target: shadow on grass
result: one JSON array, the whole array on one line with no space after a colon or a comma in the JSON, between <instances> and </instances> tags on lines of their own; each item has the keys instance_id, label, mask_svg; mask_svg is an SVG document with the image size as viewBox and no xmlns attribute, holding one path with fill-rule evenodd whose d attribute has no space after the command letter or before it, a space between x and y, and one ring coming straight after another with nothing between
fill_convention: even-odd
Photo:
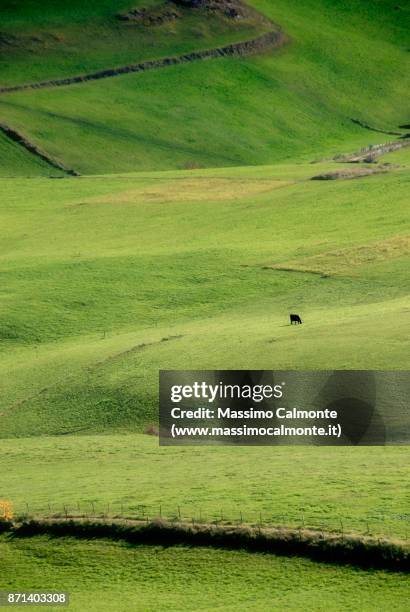
<instances>
[{"instance_id":1,"label":"shadow on grass","mask_svg":"<svg viewBox=\"0 0 410 612\"><path fill-rule=\"evenodd\" d=\"M178 545L210 547L242 550L288 556L302 556L316 561L340 564L347 564L363 568L384 569L403 572L410 572L410 548L398 542L377 539L369 537L317 532L307 530L277 529L268 529L246 526L190 524L186 523L173 523L159 519L148 523L141 522L82 520L41 519L25 521L19 524L5 523L0 529L8 533L11 538L21 538L43 535L54 537L73 537L83 539L107 539L126 542L131 545L158 545L166 547Z\"/></svg>"}]
</instances>

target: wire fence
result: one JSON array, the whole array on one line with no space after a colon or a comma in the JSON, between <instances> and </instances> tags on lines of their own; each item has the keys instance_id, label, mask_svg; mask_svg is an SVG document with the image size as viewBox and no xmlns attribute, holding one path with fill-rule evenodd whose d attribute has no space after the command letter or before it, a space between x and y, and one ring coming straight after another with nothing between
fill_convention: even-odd
<instances>
[{"instance_id":1,"label":"wire fence","mask_svg":"<svg viewBox=\"0 0 410 612\"><path fill-rule=\"evenodd\" d=\"M238 507L236 511L203 507L192 508L187 506L177 505L171 508L168 503L127 505L121 502L101 503L94 501L72 501L68 503L57 503L49 502L42 506L25 502L14 507L12 513L16 520L27 520L31 518L81 518L90 520L94 518L102 520L118 519L148 522L159 518L171 522L200 524L257 526L263 528L283 528L302 529L343 534L353 534L404 540L410 540L410 514L399 514L383 512L370 512L360 517L335 515L320 513L314 515L302 511L292 511L273 513ZM0 507L0 519L3 513ZM10 514L10 505L7 512Z\"/></svg>"}]
</instances>

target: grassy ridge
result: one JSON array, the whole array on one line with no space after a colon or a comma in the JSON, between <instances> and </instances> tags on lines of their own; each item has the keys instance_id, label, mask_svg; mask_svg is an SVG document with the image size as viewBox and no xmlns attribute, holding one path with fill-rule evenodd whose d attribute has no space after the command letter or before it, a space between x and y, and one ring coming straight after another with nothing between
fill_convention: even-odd
<instances>
[{"instance_id":1,"label":"grassy ridge","mask_svg":"<svg viewBox=\"0 0 410 612\"><path fill-rule=\"evenodd\" d=\"M122 540L131 544L204 546L292 556L297 555L320 561L326 561L342 565L353 564L358 567L387 569L399 572L410 571L410 547L401 541L382 540L378 538L321 532L304 529L292 529L232 524L218 525L194 522L170 521L159 518L149 522L142 519L137 521L116 518L111 520L94 518L68 518L26 519L19 522L0 522L0 531L8 532L15 537L30 537L38 535L48 535L52 537L75 537L81 539L104 538L116 541Z\"/></svg>"},{"instance_id":2,"label":"grassy ridge","mask_svg":"<svg viewBox=\"0 0 410 612\"><path fill-rule=\"evenodd\" d=\"M61 176L62 172L51 167L47 163L31 154L9 139L4 134L0 132L0 177L13 177L18 176L25 177L52 176Z\"/></svg>"}]
</instances>

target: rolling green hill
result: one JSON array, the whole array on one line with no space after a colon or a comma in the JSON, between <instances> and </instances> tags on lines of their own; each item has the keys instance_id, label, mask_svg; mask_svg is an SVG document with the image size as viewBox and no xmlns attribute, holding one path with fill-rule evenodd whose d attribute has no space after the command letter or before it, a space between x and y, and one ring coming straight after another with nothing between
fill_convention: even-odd
<instances>
[{"instance_id":1,"label":"rolling green hill","mask_svg":"<svg viewBox=\"0 0 410 612\"><path fill-rule=\"evenodd\" d=\"M352 180L312 181L309 177L344 165L325 163L62 179L3 179L2 225L8 240L1 241L2 290L1 437L29 439L7 441L1 463L9 466L2 478L1 496L13 499L17 508L47 509L47 503L123 504L133 512L140 503L173 511L178 503L195 511L234 513L239 500L250 516L262 512L298 517L301 511L338 521L341 515L347 528L365 531L370 515L382 533L405 534L407 497L405 449L391 448L388 455L378 449L341 449L321 448L308 455L293 448L267 451L254 463L252 450L237 449L237 462L257 468L248 474L253 493L243 489L241 472L233 479L230 463L231 450L209 449L186 488L186 461L192 451L158 452L156 438L140 435L156 422L158 369L227 368L294 369L406 369L409 365L406 334L409 313L408 284L409 249L407 196L410 170L403 150L400 165L389 166L389 172ZM301 328L288 326L288 312L298 309L306 323ZM348 491L361 489L361 499L352 514ZM279 464L281 475L273 496L268 492L266 477L271 484ZM169 466L173 474L169 490L161 480ZM319 479L313 490L305 470ZM24 486L16 476L22 471L30 478ZM91 446L96 449L97 460L84 451ZM56 473L67 473L55 489ZM34 440L30 436L63 436ZM385 495L379 498L381 481Z\"/></svg>"},{"instance_id":2,"label":"rolling green hill","mask_svg":"<svg viewBox=\"0 0 410 612\"><path fill-rule=\"evenodd\" d=\"M408 120L404 102L409 88L408 29L409 8L404 6L397 10L395 2L307 0L290 5L286 0L274 2L252 2L257 11L282 28L291 39L284 47L251 57L213 59L65 87L0 95L0 116L3 121L24 132L51 154L81 173L116 172L179 168L266 164L285 159L312 159L380 140L381 135L352 124L351 119L360 119L380 129L394 130ZM130 25L115 20L115 14L124 9L126 3L106 2L79 8L45 9L43 18L30 19L23 2L18 9L6 5L2 10L2 31L17 38L38 36L38 30L58 37L51 45L41 39L33 48L17 44L0 46L0 82L3 86L74 75L157 57L164 57L248 39L266 30L265 22L261 25L256 18L248 25L191 9L183 18L157 26ZM28 3L33 11L38 4Z\"/></svg>"},{"instance_id":3,"label":"rolling green hill","mask_svg":"<svg viewBox=\"0 0 410 612\"><path fill-rule=\"evenodd\" d=\"M227 19L223 14L190 9L180 4L172 6L178 17L159 24L149 24L146 20L124 21L118 19L118 15L127 14L128 8L163 7L165 3L139 0L128 2L111 0L102 3L94 0L86 3L75 2L68 5L60 1L41 3L41 12L39 2L26 2L1 7L2 35L0 39L1 75L0 80L1 86L21 84L85 73L139 61L184 53L197 49L211 47L256 36L272 27L256 11L242 20Z\"/></svg>"},{"instance_id":4,"label":"rolling green hill","mask_svg":"<svg viewBox=\"0 0 410 612\"><path fill-rule=\"evenodd\" d=\"M158 369L408 369L410 226L409 208L410 146L382 156L374 163L348 164L332 158L370 145L399 139L406 134L409 63L408 6L388 0L252 0L243 19L233 19L221 11L156 2L4 0L0 8L0 346L0 499L11 500L17 513L59 512L64 505L111 514L123 507L132 515L141 510L171 516L180 505L188 518L203 512L211 519L236 518L240 509L251 523L263 514L264 520L299 525L301 517L313 526L354 531L408 540L409 473L406 447L376 448L159 448L156 436ZM319 597L312 583L321 579L320 609L338 609L331 601L350 602L357 609L406 609L402 577L229 552L178 549L160 553L185 579L196 562L208 581L174 593L174 609L191 609L194 599L205 609L247 609L249 599L260 588L259 610L272 600L264 576L278 578L277 597L299 610ZM101 553L101 543L63 541L57 544L37 538L15 542L2 535L0 547L8 562L7 587L36 588L39 570L54 585L55 557L62 561L56 576L76 591L76 610L90 606L87 577L112 600L123 584L124 608L134 605L135 572L130 576L130 551L121 545L103 543L107 558L96 573L90 558ZM152 552L141 547L137 563L151 563L136 588L147 610L169 589L168 574L160 573ZM8 92L4 88L83 76L142 63L144 71ZM222 604L203 596L223 564L233 564ZM137 7L156 17L174 9L178 16L157 21L117 19ZM369 172L375 173L349 180L311 180L314 176L337 172ZM236 596L249 571L255 571L255 587ZM271 46L251 47L266 32L279 36ZM289 312L300 312L305 325L289 326ZM288 600L296 579L303 586ZM52 163L81 174L75 177Z\"/></svg>"},{"instance_id":5,"label":"rolling green hill","mask_svg":"<svg viewBox=\"0 0 410 612\"><path fill-rule=\"evenodd\" d=\"M310 181L309 176L337 165L331 162L323 164L223 170L51 180L43 179L3 180L2 226L7 235L0 249L3 282L0 333L3 343L2 409L1 430L4 436L136 428L140 430L156 418L158 369L223 368L308 368L406 369L409 362L404 330L408 324L408 273L409 253L407 196L410 170L404 165L390 172L348 181ZM298 310L309 324L297 331L287 325L288 312Z\"/></svg>"}]
</instances>

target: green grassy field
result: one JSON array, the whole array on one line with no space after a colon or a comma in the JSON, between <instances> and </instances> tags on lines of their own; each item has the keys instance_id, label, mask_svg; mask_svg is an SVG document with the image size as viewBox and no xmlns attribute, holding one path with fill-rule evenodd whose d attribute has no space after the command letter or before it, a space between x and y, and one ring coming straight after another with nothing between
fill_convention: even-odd
<instances>
[{"instance_id":1,"label":"green grassy field","mask_svg":"<svg viewBox=\"0 0 410 612\"><path fill-rule=\"evenodd\" d=\"M144 517L155 518L161 514L167 518L181 517L188 520L239 522L241 515L243 522L312 527L340 531L342 526L347 531L397 537L403 540L410 539L408 505L410 492L408 482L407 447L373 448L310 448L306 447L256 448L209 447L185 448L158 448L156 437L138 434L132 435L118 434L101 436L66 436L2 441L0 460L3 468L1 494L13 500L16 514L54 515L75 514Z\"/></svg>"},{"instance_id":2,"label":"green grassy field","mask_svg":"<svg viewBox=\"0 0 410 612\"><path fill-rule=\"evenodd\" d=\"M321 564L299 559L290 559L260 554L199 548L169 547L134 547L108 541L78 541L69 538L53 540L43 537L8 540L4 535L0 539L1 557L9 571L6 589L43 589L46 583L48 589L63 589L71 593L70 610L133 610L146 612L160 610L250 610L287 609L343 610L358 609L368 612L387 608L404 612L410 594L407 576L378 571L368 571Z\"/></svg>"},{"instance_id":3,"label":"green grassy field","mask_svg":"<svg viewBox=\"0 0 410 612\"><path fill-rule=\"evenodd\" d=\"M36 179L3 181L2 225L6 234L0 252L3 269L2 311L0 333L3 340L1 433L5 436L66 433L72 431L140 430L156 418L158 369L223 369L320 368L407 369L409 360L404 330L408 324L408 210L405 205L410 173L405 165L389 173L348 181L318 182L305 179L330 164L276 167L59 180ZM298 270L320 254L314 265L334 266L329 277ZM288 312L298 310L308 324L297 330L288 325ZM355 255L362 245L370 245L370 255L364 259ZM267 268L293 262L295 272ZM340 249L343 254L335 260L331 255ZM386 241L398 249L385 249Z\"/></svg>"},{"instance_id":4,"label":"green grassy field","mask_svg":"<svg viewBox=\"0 0 410 612\"><path fill-rule=\"evenodd\" d=\"M230 518L239 502L251 521L262 512L268 519L286 513L287 521L298 521L303 512L319 524L323 518L338 526L340 516L352 530L367 531L369 519L379 533L405 536L408 524L405 448L375 449L157 449L157 439L147 436L120 436L128 431L141 432L156 420L158 368L307 368L407 369L409 362L405 330L408 325L408 247L399 238L407 236L408 214L404 205L409 172L404 164L388 173L349 181L315 182L308 177L335 164L307 165L53 180L39 179L3 181L6 198L1 212L10 242L1 243L4 285L1 428L2 438L67 434L60 438L3 441L2 496L12 498L21 512L27 502L34 511L71 504L95 502L102 512L108 503L134 511L143 503L156 515L160 503L172 515L180 505L192 516L201 511L216 517L221 510ZM326 278L311 273L287 272L263 267L289 261L305 263L339 249L352 255ZM288 325L288 312L298 308L307 324L299 329ZM371 245L369 261L353 255L362 244ZM186 479L187 455L192 463L193 477ZM120 435L88 438L89 434L110 432ZM394 244L397 238L398 250L383 249L387 241ZM356 504L351 508L350 491L355 490Z\"/></svg>"},{"instance_id":5,"label":"green grassy field","mask_svg":"<svg viewBox=\"0 0 410 612\"><path fill-rule=\"evenodd\" d=\"M12 500L16 513L48 514L70 512L163 516L216 520L243 520L337 529L409 540L409 489L408 447L368 448L285 447L271 448L211 447L159 448L157 438L143 433L157 423L158 369L409 369L410 147L382 157L386 172L354 180L310 181L314 175L348 166L331 161L332 156L396 138L353 124L354 117L376 128L405 134L408 82L408 9L389 0L304 0L299 2L252 0L251 5L290 35L288 45L251 57L221 58L65 87L0 94L0 123L9 125L83 177L67 178L0 133L0 499ZM54 541L43 538L9 539L2 535L0 547L8 572L1 577L0 588L61 587L73 592L73 609L119 609L146 610L233 609L277 609L405 610L409 586L401 575L321 565L306 561L229 551L145 548L102 542ZM243 22L186 10L181 19L150 28L118 22L115 13L152 2L24 2L3 2L0 11L0 86L75 75L128 63L209 48L257 36L269 26L258 16ZM305 325L289 326L289 312L300 312Z\"/></svg>"}]
</instances>

